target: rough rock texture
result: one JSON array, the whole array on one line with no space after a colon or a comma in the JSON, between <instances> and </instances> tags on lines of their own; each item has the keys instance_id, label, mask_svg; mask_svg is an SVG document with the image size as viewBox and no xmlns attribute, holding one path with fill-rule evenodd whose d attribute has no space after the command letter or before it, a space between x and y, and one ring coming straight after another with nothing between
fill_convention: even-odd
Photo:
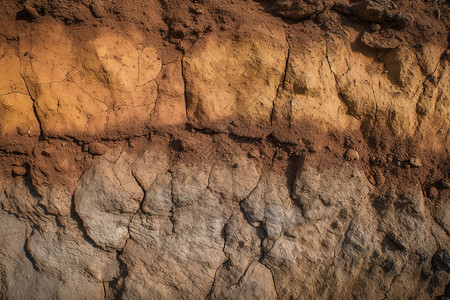
<instances>
[{"instance_id":1,"label":"rough rock texture","mask_svg":"<svg viewBox=\"0 0 450 300\"><path fill-rule=\"evenodd\" d=\"M450 52L449 47L450 9L448 1L328 0L125 1L77 0L0 1L0 138L0 299L446 299L450 298Z\"/></svg>"}]
</instances>

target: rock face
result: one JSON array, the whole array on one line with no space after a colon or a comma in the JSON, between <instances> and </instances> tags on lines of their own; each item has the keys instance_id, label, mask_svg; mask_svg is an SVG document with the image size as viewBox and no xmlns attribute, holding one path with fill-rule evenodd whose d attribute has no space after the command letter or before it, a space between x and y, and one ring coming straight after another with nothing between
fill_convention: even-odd
<instances>
[{"instance_id":1,"label":"rock face","mask_svg":"<svg viewBox=\"0 0 450 300\"><path fill-rule=\"evenodd\" d=\"M3 296L18 298L24 289L13 290L10 284L20 279L8 275L11 267L33 275L39 284L38 293L50 297L69 294L105 297L102 283L115 283L105 288L118 288L123 299L160 298L231 298L254 297L267 299L295 297L346 297L376 298L383 295L388 298L409 297L430 298L443 294L448 281L450 240L445 228L449 226L447 219L441 218L442 225L438 225L427 211L420 188L412 187L401 193L392 187L374 196L373 187L358 167L336 161L325 169L318 169L309 158L300 161L294 171L293 177L277 174L272 167L261 167L238 151L212 166L201 162L193 164L164 159L157 150L147 150L143 156L135 157L117 148L95 160L79 181L74 196L75 210L81 220L82 230L72 220L61 229L57 218L48 214L37 205L38 197L22 185L20 196L18 178L9 186L0 200L4 211L2 226L3 238L18 235L24 237L11 244L5 241L1 249L3 272ZM21 242L26 251L21 260L13 259L22 249ZM127 272L122 278L120 264ZM63 276L65 283L59 282L58 276ZM136 178L145 183L139 186Z\"/></svg>"},{"instance_id":2,"label":"rock face","mask_svg":"<svg viewBox=\"0 0 450 300\"><path fill-rule=\"evenodd\" d=\"M245 128L246 123L256 126L259 132L266 133L270 127L271 115L278 87L282 80L288 51L288 45L282 31L272 31L266 28L262 28L256 31L249 28L243 28L233 36L209 35L202 41L194 46L184 59L185 73L186 77L187 109L188 117L197 128L208 128L220 132L227 130L242 135L249 135L248 129Z\"/></svg>"},{"instance_id":3,"label":"rock face","mask_svg":"<svg viewBox=\"0 0 450 300\"><path fill-rule=\"evenodd\" d=\"M27 0L0 3L0 137L0 299L441 299L450 298L450 54L448 48L450 7L445 1L336 0L212 1L111 1Z\"/></svg>"}]
</instances>

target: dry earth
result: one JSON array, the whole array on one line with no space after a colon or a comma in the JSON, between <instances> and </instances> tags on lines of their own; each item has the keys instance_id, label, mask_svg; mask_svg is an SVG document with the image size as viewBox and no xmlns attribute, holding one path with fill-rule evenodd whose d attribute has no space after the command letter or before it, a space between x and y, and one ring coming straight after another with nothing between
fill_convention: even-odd
<instances>
[{"instance_id":1,"label":"dry earth","mask_svg":"<svg viewBox=\"0 0 450 300\"><path fill-rule=\"evenodd\" d=\"M191 0L112 1L92 0L6 0L0 2L0 210L0 299L450 299L450 2L442 0L270 0Z\"/></svg>"}]
</instances>

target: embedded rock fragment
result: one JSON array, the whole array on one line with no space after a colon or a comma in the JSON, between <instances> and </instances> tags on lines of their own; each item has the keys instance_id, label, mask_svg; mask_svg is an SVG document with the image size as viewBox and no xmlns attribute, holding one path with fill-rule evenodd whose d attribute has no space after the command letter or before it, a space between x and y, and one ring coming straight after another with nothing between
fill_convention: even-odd
<instances>
[{"instance_id":1,"label":"embedded rock fragment","mask_svg":"<svg viewBox=\"0 0 450 300\"><path fill-rule=\"evenodd\" d=\"M144 197L144 193L132 173L131 165L132 161L130 157L119 149L115 149L98 158L86 172L82 176L76 188L74 196L75 209L82 220L88 234L96 244L106 250L121 249L129 237L128 226L133 215L137 212Z\"/></svg>"},{"instance_id":2,"label":"embedded rock fragment","mask_svg":"<svg viewBox=\"0 0 450 300\"><path fill-rule=\"evenodd\" d=\"M317 1L311 0L277 0L269 7L273 12L278 15L285 18L297 21L299 21L314 14L318 13L324 10L326 6L326 1L322 0Z\"/></svg>"},{"instance_id":3,"label":"embedded rock fragment","mask_svg":"<svg viewBox=\"0 0 450 300\"><path fill-rule=\"evenodd\" d=\"M387 0L363 0L350 7L351 13L365 21L381 23L386 22L390 22L397 26L401 28L407 27L409 25L413 22L412 16L403 13L397 10L397 6L394 2Z\"/></svg>"},{"instance_id":4,"label":"embedded rock fragment","mask_svg":"<svg viewBox=\"0 0 450 300\"><path fill-rule=\"evenodd\" d=\"M361 41L366 45L373 48L385 50L389 49L393 49L400 45L401 41L396 37L395 36L391 37L385 37L379 34L375 33L370 33L366 31L361 37Z\"/></svg>"}]
</instances>

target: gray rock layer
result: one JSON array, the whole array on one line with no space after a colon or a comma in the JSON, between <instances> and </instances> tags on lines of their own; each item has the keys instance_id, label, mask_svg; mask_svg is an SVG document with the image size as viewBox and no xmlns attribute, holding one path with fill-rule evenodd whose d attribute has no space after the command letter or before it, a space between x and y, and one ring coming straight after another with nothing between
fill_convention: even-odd
<instances>
[{"instance_id":1,"label":"gray rock layer","mask_svg":"<svg viewBox=\"0 0 450 300\"><path fill-rule=\"evenodd\" d=\"M267 166L262 166L238 151L215 163L170 160L168 155L150 149L138 158L121 149L113 149L96 159L78 181L73 198L73 216L62 223L58 217L48 213L40 203L40 197L20 176L4 186L0 200L0 299L288 299L432 299L444 295L449 288L450 256L448 201L442 200L438 212L429 211L419 186L409 186L403 194L392 188L375 192L362 171L350 164L340 162L321 170L305 162L298 166L293 177Z\"/></svg>"}]
</instances>

